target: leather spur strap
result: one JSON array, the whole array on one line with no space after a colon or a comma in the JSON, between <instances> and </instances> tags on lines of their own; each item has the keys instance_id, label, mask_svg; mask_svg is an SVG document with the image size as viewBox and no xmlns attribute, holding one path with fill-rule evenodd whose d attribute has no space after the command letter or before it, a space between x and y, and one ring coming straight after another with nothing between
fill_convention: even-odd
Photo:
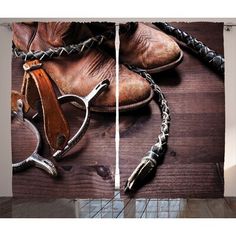
<instances>
[{"instance_id":1,"label":"leather spur strap","mask_svg":"<svg viewBox=\"0 0 236 236\"><path fill-rule=\"evenodd\" d=\"M26 108L25 112L27 112L28 108L31 108L35 110L41 110L43 116L45 136L50 146L54 149L59 150L63 149L66 145L70 137L70 133L68 124L63 114L61 109L49 78L45 71L41 68L42 64L39 60L32 60L34 61L29 61L24 64L23 67L25 71L23 82L21 90L21 94L14 92L12 94L12 105L13 109L16 102L17 98L23 98L24 104Z\"/></svg>"}]
</instances>

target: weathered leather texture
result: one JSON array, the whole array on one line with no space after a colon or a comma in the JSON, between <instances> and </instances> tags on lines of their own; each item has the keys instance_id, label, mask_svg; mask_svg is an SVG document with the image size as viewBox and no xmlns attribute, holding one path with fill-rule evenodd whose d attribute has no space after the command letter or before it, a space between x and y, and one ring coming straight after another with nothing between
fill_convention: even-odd
<instances>
[{"instance_id":1,"label":"weathered leather texture","mask_svg":"<svg viewBox=\"0 0 236 236\"><path fill-rule=\"evenodd\" d=\"M59 58L53 59L44 64L43 66L48 73L58 86L62 92L66 94L69 93L85 96L89 94L96 85L103 80L107 79L110 81L110 85L106 91L93 102L93 107L105 107L108 109L116 106L116 94L115 71L115 60L105 53L98 49L92 49L87 52L81 57ZM136 103L145 99L150 95L150 85L139 75L130 71L126 67L121 65L119 75L119 106Z\"/></svg>"},{"instance_id":2,"label":"weathered leather texture","mask_svg":"<svg viewBox=\"0 0 236 236\"><path fill-rule=\"evenodd\" d=\"M45 50L51 48L62 46L69 44L73 44L78 42L84 40L92 35L88 28L84 24L72 22L36 22L31 24L27 23L13 23L12 25L13 37L13 41L16 47L26 52L30 51Z\"/></svg>"},{"instance_id":3,"label":"weathered leather texture","mask_svg":"<svg viewBox=\"0 0 236 236\"><path fill-rule=\"evenodd\" d=\"M116 99L115 72L115 60L105 52L96 48L92 48L85 52L82 56L78 55L72 55L69 57L61 57L49 60L44 62L43 67L52 80L54 80L60 91L64 93L72 93L81 96L87 96L96 85L104 79L109 79L110 85L108 89L94 102L93 107L100 111L115 111ZM86 24L78 24L73 35L69 33L75 25L71 25L72 23L55 22L51 24L39 22L36 27L32 27L33 34L30 30L28 26L22 23L13 23L13 41L16 47L22 50L31 51L44 50L50 48L66 45L68 43L80 42L81 40L89 38L93 36ZM145 100L144 104L151 100L152 94L150 86L140 75L132 72L123 66L120 66L120 73L119 84L120 88L119 93L119 103L120 107L124 106L128 107L130 105L134 108L142 105L141 103ZM22 32L29 35L23 37Z\"/></svg>"},{"instance_id":4,"label":"weathered leather texture","mask_svg":"<svg viewBox=\"0 0 236 236\"><path fill-rule=\"evenodd\" d=\"M182 42L183 42L190 48L199 55L199 56L203 61L207 63L214 69L218 72L222 74L224 74L225 68L225 60L223 56L217 53L213 50L209 48L200 41L195 38L186 32L185 32L180 29L174 27L167 23L161 22L155 22L157 23L152 23L161 29L164 32L175 37Z\"/></svg>"},{"instance_id":5,"label":"weathered leather texture","mask_svg":"<svg viewBox=\"0 0 236 236\"><path fill-rule=\"evenodd\" d=\"M120 34L120 50L119 48L120 60L121 62L126 64L135 66L144 69L148 70L153 69L167 65L176 61L180 57L181 50L176 42L170 37L162 32L147 25L142 23L129 22L125 24L120 24L119 32ZM113 25L105 23L101 24L97 23L92 23L88 25L92 31L97 33L103 34L107 28L111 28ZM104 42L104 46L114 52L115 48L114 40L107 40Z\"/></svg>"},{"instance_id":6,"label":"weathered leather texture","mask_svg":"<svg viewBox=\"0 0 236 236\"><path fill-rule=\"evenodd\" d=\"M171 63L176 60L179 56L181 51L177 43L171 38L162 32L152 28L142 23L138 23L137 27L134 33L130 34L131 33L125 33L121 34L120 39L120 60L124 63L131 65L144 69L151 69L159 67Z\"/></svg>"},{"instance_id":7,"label":"weathered leather texture","mask_svg":"<svg viewBox=\"0 0 236 236\"><path fill-rule=\"evenodd\" d=\"M44 125L45 134L48 142L52 148L57 149L63 149L67 143L70 137L69 127L67 122L63 115L62 111L55 94L51 83L45 71L40 67L38 68L33 68L25 72L24 79L22 87L22 95L25 96L25 103L31 108L35 110L41 109L37 106L41 106L42 110ZM25 62L24 67L30 68L35 65L39 65L41 63L37 60Z\"/></svg>"}]
</instances>

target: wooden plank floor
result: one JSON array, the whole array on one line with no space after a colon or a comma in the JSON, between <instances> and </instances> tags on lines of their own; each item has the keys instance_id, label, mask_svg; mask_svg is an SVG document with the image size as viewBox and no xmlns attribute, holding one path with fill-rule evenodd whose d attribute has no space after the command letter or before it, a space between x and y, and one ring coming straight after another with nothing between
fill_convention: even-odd
<instances>
[{"instance_id":1,"label":"wooden plank floor","mask_svg":"<svg viewBox=\"0 0 236 236\"><path fill-rule=\"evenodd\" d=\"M155 80L165 94L169 104L171 115L171 122L168 146L168 150L165 156L164 162L158 169L155 177L151 183L140 189L140 191L134 197L172 198L181 197L222 197L224 188L223 177L224 147L224 81L222 76L218 75L205 65L185 47L181 47L184 53L184 57L183 61L176 69L154 75ZM120 149L120 159L122 185L124 185L131 172L154 143L157 137L160 125L160 111L154 99L148 107L134 113L124 114L120 115L121 138ZM173 25L180 28L191 34L219 53L223 54L223 25L218 23L173 23Z\"/></svg>"},{"instance_id":2,"label":"wooden plank floor","mask_svg":"<svg viewBox=\"0 0 236 236\"><path fill-rule=\"evenodd\" d=\"M113 196L114 182L115 158L115 114L100 114L92 113L89 129L79 143L67 154L65 159L56 163L60 174L60 178L51 178L43 171L36 168L31 168L24 172L13 175L13 196L20 197L32 197L75 198L79 197L84 198L109 198ZM28 130L14 122L12 132L12 155L15 162L23 159L30 154L35 146L36 141L30 130ZM84 112L67 103L63 108L67 116L70 126L72 136L81 125L84 117ZM23 70L22 67L22 61L14 58L12 62L12 88L19 91L22 81ZM36 125L39 129L42 136L44 145L41 154L53 161L50 157L52 153L43 135L42 122L36 123Z\"/></svg>"},{"instance_id":3,"label":"wooden plank floor","mask_svg":"<svg viewBox=\"0 0 236 236\"><path fill-rule=\"evenodd\" d=\"M186 47L182 47L184 54L184 61L175 69L154 75L155 82L160 85L168 100L171 112L171 122L169 142L169 147L163 165L158 168L156 175L152 182L143 187L135 196L139 198L177 198L198 197L211 198L222 197L224 188L223 175L224 149L224 83L223 78L215 73L196 58ZM93 114L89 130L79 144L68 155L67 159L57 164L61 174L61 178L57 179L50 178L40 170L32 168L25 172L13 175L13 194L17 197L81 198L97 198L112 199L114 194L115 146L115 115L107 114ZM149 106L140 110L120 115L120 154L121 188L142 157L155 141L160 128L160 111L154 99ZM223 54L223 25L218 23L174 23L174 25L188 32L215 50ZM35 141L27 130L18 133L14 128L12 132L12 145L14 161L27 155ZM63 107L69 114L68 118L71 125L72 132L76 131L83 118L82 112L75 109L70 104ZM21 60L13 59L12 66L12 88L19 90L23 73ZM46 157L50 157L51 153L47 145L43 146L42 154ZM127 204L131 201L121 192L121 198L127 199L121 204ZM42 124L38 122L37 126L42 134ZM120 218L124 213L119 213Z\"/></svg>"}]
</instances>

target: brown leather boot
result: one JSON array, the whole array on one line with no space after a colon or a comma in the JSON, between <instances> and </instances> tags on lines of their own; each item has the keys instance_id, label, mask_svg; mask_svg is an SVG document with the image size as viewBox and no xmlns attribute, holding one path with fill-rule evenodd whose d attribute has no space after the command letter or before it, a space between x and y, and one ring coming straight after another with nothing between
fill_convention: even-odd
<instances>
[{"instance_id":1,"label":"brown leather boot","mask_svg":"<svg viewBox=\"0 0 236 236\"><path fill-rule=\"evenodd\" d=\"M173 39L164 33L147 25L143 23L132 23L120 24L120 62L138 67L146 70L150 73L155 73L163 71L174 67L178 65L182 60L183 54L178 45ZM106 28L111 26L104 23L102 25L98 25L93 23L88 26L97 34L105 32ZM104 44L109 48L114 48L114 42L109 40Z\"/></svg>"},{"instance_id":2,"label":"brown leather boot","mask_svg":"<svg viewBox=\"0 0 236 236\"><path fill-rule=\"evenodd\" d=\"M63 93L69 93L76 94L80 96L85 96L101 81L105 79L109 79L111 83L107 91L97 98L92 107L91 110L101 112L114 112L115 108L116 98L115 93L116 89L115 76L115 60L105 52L98 48L93 48L86 51L81 55L73 55L51 59L43 62L43 67L49 75L55 82L59 89ZM13 33L13 41L16 47L24 51L31 51L44 50L51 48L79 42L92 36L91 32L85 24L77 23L54 22L50 23L44 23L40 22L27 24L21 23L15 23L12 25ZM122 65L120 66L119 85L119 101L120 111L124 111L138 108L145 105L152 99L153 93L148 82L136 73L132 72Z\"/></svg>"}]
</instances>

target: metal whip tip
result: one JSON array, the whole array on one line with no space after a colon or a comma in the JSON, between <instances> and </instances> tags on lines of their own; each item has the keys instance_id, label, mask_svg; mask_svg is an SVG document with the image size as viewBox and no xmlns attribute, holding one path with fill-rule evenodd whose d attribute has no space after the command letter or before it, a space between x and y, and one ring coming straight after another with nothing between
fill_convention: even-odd
<instances>
[{"instance_id":1,"label":"metal whip tip","mask_svg":"<svg viewBox=\"0 0 236 236\"><path fill-rule=\"evenodd\" d=\"M135 191L150 180L154 175L156 168L157 165L155 160L150 158L143 158L141 162L136 168L128 179L125 185L124 191L126 192L124 193L130 193Z\"/></svg>"}]
</instances>

